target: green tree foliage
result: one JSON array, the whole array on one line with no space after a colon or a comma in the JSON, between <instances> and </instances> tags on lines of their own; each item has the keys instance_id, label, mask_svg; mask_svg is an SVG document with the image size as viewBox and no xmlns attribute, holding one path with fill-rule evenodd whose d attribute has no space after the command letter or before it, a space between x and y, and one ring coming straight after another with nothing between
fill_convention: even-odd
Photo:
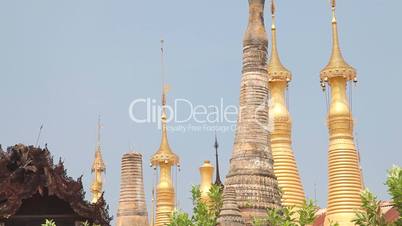
<instances>
[{"instance_id":1,"label":"green tree foliage","mask_svg":"<svg viewBox=\"0 0 402 226\"><path fill-rule=\"evenodd\" d=\"M393 204L395 208L399 211L399 216L400 216L397 222L396 221L396 225L401 226L402 226L402 168L398 166L393 166L388 172L388 177L386 183L388 187L388 193L391 195Z\"/></svg>"},{"instance_id":2,"label":"green tree foliage","mask_svg":"<svg viewBox=\"0 0 402 226\"><path fill-rule=\"evenodd\" d=\"M212 215L209 210L208 205L201 200L201 192L199 188L199 186L193 186L192 191L193 209L193 213L192 220L194 224L194 226L215 226L216 222L217 221L214 221L215 216Z\"/></svg>"},{"instance_id":3,"label":"green tree foliage","mask_svg":"<svg viewBox=\"0 0 402 226\"><path fill-rule=\"evenodd\" d=\"M267 211L267 215L266 219L254 219L253 224L255 226L260 226L268 224L274 226L305 226L313 223L315 219L315 215L318 209L316 205L315 205L313 201L309 200L310 201L305 202L301 208L288 207L284 207L280 209L270 209Z\"/></svg>"},{"instance_id":4,"label":"green tree foliage","mask_svg":"<svg viewBox=\"0 0 402 226\"><path fill-rule=\"evenodd\" d=\"M40 225L43 226L56 226L56 222L55 224L54 220L50 219L46 219L45 221L46 222ZM80 225L85 226L90 226L89 222L87 221L83 222L81 222ZM93 224L93 226L101 226L99 225Z\"/></svg>"},{"instance_id":5,"label":"green tree foliage","mask_svg":"<svg viewBox=\"0 0 402 226\"><path fill-rule=\"evenodd\" d=\"M210 203L206 203L201 200L201 192L198 186L193 186L192 189L193 213L192 218L188 214L181 211L174 211L170 224L167 226L214 226L217 224L217 220L223 201L222 195L222 191L221 187L213 185L209 192Z\"/></svg>"},{"instance_id":6,"label":"green tree foliage","mask_svg":"<svg viewBox=\"0 0 402 226\"><path fill-rule=\"evenodd\" d=\"M340 226L338 222L336 222L330 221L329 224L330 222L330 226Z\"/></svg>"},{"instance_id":7,"label":"green tree foliage","mask_svg":"<svg viewBox=\"0 0 402 226\"><path fill-rule=\"evenodd\" d=\"M401 209L402 211L402 168L398 166L393 166L388 172L388 177L386 183L385 183L388 187L388 192L391 196L393 205L399 212L400 217L396 222L390 223L385 220L385 216L382 214L381 209L380 201L378 201L376 196L367 190L363 191L361 195L362 203L362 210L356 212L356 216L353 221L356 225L361 226L402 226Z\"/></svg>"},{"instance_id":8,"label":"green tree foliage","mask_svg":"<svg viewBox=\"0 0 402 226\"><path fill-rule=\"evenodd\" d=\"M173 214L170 224L167 225L170 226L192 226L194 225L191 219L187 213L180 211L175 211Z\"/></svg>"},{"instance_id":9,"label":"green tree foliage","mask_svg":"<svg viewBox=\"0 0 402 226\"><path fill-rule=\"evenodd\" d=\"M55 220L47 219L46 218L45 223L41 224L41 226L56 226L55 222L53 221Z\"/></svg>"},{"instance_id":10,"label":"green tree foliage","mask_svg":"<svg viewBox=\"0 0 402 226\"><path fill-rule=\"evenodd\" d=\"M209 206L210 214L213 216L215 223L219 215L221 209L223 205L223 202L222 187L217 185L213 185L210 189L208 194L209 198L211 201L209 204Z\"/></svg>"},{"instance_id":11,"label":"green tree foliage","mask_svg":"<svg viewBox=\"0 0 402 226\"><path fill-rule=\"evenodd\" d=\"M355 220L354 218L352 222L359 226L390 226L393 224L388 224L385 219L384 215L382 214L381 209L380 201L378 201L376 196L366 189L362 192L361 196L362 204L362 211L358 211L357 210Z\"/></svg>"}]
</instances>

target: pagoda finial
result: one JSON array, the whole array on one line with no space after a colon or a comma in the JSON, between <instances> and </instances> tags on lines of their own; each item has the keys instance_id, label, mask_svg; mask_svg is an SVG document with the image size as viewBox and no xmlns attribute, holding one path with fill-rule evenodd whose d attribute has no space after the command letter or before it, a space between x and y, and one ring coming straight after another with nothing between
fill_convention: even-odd
<instances>
[{"instance_id":1,"label":"pagoda finial","mask_svg":"<svg viewBox=\"0 0 402 226\"><path fill-rule=\"evenodd\" d=\"M271 12L272 20L272 24L271 28L274 29L275 29L275 10L276 12L275 4L275 0L271 0Z\"/></svg>"},{"instance_id":2,"label":"pagoda finial","mask_svg":"<svg viewBox=\"0 0 402 226\"><path fill-rule=\"evenodd\" d=\"M332 12L333 22L336 22L336 0L331 0Z\"/></svg>"},{"instance_id":3,"label":"pagoda finial","mask_svg":"<svg viewBox=\"0 0 402 226\"><path fill-rule=\"evenodd\" d=\"M167 136L166 121L167 117L166 112L166 100L167 92L169 91L169 87L168 86L165 82L165 77L164 58L164 41L162 38L161 43L161 66L162 86L162 97L161 101L162 107L162 113L161 117L162 123L162 139L166 139L166 144L167 142Z\"/></svg>"},{"instance_id":4,"label":"pagoda finial","mask_svg":"<svg viewBox=\"0 0 402 226\"><path fill-rule=\"evenodd\" d=\"M275 22L276 5L274 0L271 0L271 4L272 24L271 28L272 32L272 45L271 58L268 65L268 71L269 81L285 81L289 82L291 79L291 72L282 65L279 55L277 47L276 27Z\"/></svg>"},{"instance_id":5,"label":"pagoda finial","mask_svg":"<svg viewBox=\"0 0 402 226\"><path fill-rule=\"evenodd\" d=\"M106 167L102 158L100 141L101 121L100 116L98 117L97 130L97 139L95 153L95 157L94 162L93 162L91 171L95 174L92 185L91 190L93 196L92 201L92 203L96 203L102 194L103 182L102 173L106 172Z\"/></svg>"},{"instance_id":6,"label":"pagoda finial","mask_svg":"<svg viewBox=\"0 0 402 226\"><path fill-rule=\"evenodd\" d=\"M162 138L159 150L155 154L152 158L150 163L154 166L159 165L160 162L168 161L170 164L174 165L179 164L179 160L178 156L173 153L168 143L167 128L166 98L169 91L169 87L165 82L164 59L164 41L162 38L161 43L161 66L162 88L162 93L161 104L162 106L161 113Z\"/></svg>"},{"instance_id":7,"label":"pagoda finial","mask_svg":"<svg viewBox=\"0 0 402 226\"><path fill-rule=\"evenodd\" d=\"M356 73L355 69L346 62L342 55L342 54L339 42L339 37L337 24L336 11L336 0L331 0L332 16L332 54L330 60L328 64L321 72L321 81L328 81L329 78L342 76L346 76L347 80L356 80Z\"/></svg>"},{"instance_id":8,"label":"pagoda finial","mask_svg":"<svg viewBox=\"0 0 402 226\"><path fill-rule=\"evenodd\" d=\"M215 182L214 184L219 186L223 186L223 183L221 181L219 169L219 163L218 148L219 146L217 138L216 131L215 132L215 141L214 145L216 158L216 177Z\"/></svg>"}]
</instances>

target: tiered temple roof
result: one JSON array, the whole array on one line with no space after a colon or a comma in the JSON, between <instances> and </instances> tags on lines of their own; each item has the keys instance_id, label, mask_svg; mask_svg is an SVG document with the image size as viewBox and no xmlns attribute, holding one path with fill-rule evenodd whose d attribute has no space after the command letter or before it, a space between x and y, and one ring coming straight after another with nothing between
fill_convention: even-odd
<instances>
[{"instance_id":1,"label":"tiered temple roof","mask_svg":"<svg viewBox=\"0 0 402 226\"><path fill-rule=\"evenodd\" d=\"M27 200L35 199L41 201L46 200L55 200L54 203L59 203L68 212L70 218L75 221L86 221L103 226L109 226L112 218L109 215L108 208L102 194L97 203L92 204L85 200L85 194L82 183L82 176L76 180L73 179L67 175L62 161L55 165L52 156L47 148L43 149L18 144L7 149L7 151L0 150L0 222L6 222L12 220L24 212L22 210ZM37 203L34 208L28 210L36 212L35 208L40 210L41 206ZM48 218L52 217L52 213L39 213ZM53 208L53 213L58 208ZM44 204L49 204L45 201ZM63 213L58 213L58 216Z\"/></svg>"}]
</instances>

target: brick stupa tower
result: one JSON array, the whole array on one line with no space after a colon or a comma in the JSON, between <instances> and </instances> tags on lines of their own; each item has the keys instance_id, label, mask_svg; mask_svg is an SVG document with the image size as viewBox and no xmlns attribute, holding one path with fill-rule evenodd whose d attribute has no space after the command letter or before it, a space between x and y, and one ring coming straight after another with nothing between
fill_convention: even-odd
<instances>
[{"instance_id":1,"label":"brick stupa tower","mask_svg":"<svg viewBox=\"0 0 402 226\"><path fill-rule=\"evenodd\" d=\"M143 180L142 157L141 153L131 152L123 155L121 163L121 178L120 197L118 210L117 215L116 226L148 226L148 216L145 199L144 187Z\"/></svg>"},{"instance_id":2,"label":"brick stupa tower","mask_svg":"<svg viewBox=\"0 0 402 226\"><path fill-rule=\"evenodd\" d=\"M275 208L280 207L280 194L277 181L273 169L273 161L269 143L270 139L268 128L268 84L267 61L267 48L268 42L264 24L264 20L263 15L265 0L249 0L249 20L248 27L243 40L243 65L240 94L240 110L238 119L234 145L232 155L230 162L230 169L225 181L225 186L231 186L235 191L237 204L244 219L247 225L251 224L254 217L261 218L266 216L267 208Z\"/></svg>"},{"instance_id":3,"label":"brick stupa tower","mask_svg":"<svg viewBox=\"0 0 402 226\"><path fill-rule=\"evenodd\" d=\"M226 187L224 188L223 197L223 204L219 218L217 220L218 226L244 226L244 220L241 214L240 215L240 211L236 202L236 195L235 190L231 187Z\"/></svg>"}]
</instances>

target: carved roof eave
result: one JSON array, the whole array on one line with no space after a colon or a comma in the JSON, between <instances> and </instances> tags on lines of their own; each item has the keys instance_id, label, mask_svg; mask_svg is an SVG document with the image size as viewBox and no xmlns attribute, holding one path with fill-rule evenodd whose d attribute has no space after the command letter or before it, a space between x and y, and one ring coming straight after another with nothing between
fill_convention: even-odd
<instances>
[{"instance_id":1,"label":"carved roof eave","mask_svg":"<svg viewBox=\"0 0 402 226\"><path fill-rule=\"evenodd\" d=\"M98 202L93 204L86 202L81 177L75 180L67 176L63 163L61 161L56 165L53 164L53 160L50 153L47 149L34 148L33 146L16 145L11 147L5 152L0 149L0 218L8 218L14 215L18 210L22 204L22 200L27 199L38 193L42 194L47 190L49 195L54 195L63 200L69 203L74 212L81 217L89 220L96 224L104 226L110 225L111 218L108 213L108 207L102 195Z\"/></svg>"},{"instance_id":2,"label":"carved roof eave","mask_svg":"<svg viewBox=\"0 0 402 226\"><path fill-rule=\"evenodd\" d=\"M157 152L151 159L151 165L154 166L165 164L175 165L179 165L179 158L177 155L173 153L169 153Z\"/></svg>"},{"instance_id":3,"label":"carved roof eave","mask_svg":"<svg viewBox=\"0 0 402 226\"><path fill-rule=\"evenodd\" d=\"M357 74L355 69L352 67L348 65L347 66L331 67L327 67L321 71L320 76L321 81L327 81L331 79L332 78L339 77L343 77L347 80L349 81L353 81L357 78Z\"/></svg>"},{"instance_id":4,"label":"carved roof eave","mask_svg":"<svg viewBox=\"0 0 402 226\"><path fill-rule=\"evenodd\" d=\"M272 71L268 70L268 76L269 82L290 82L292 80L292 76L290 72L286 70L282 71Z\"/></svg>"}]
</instances>

